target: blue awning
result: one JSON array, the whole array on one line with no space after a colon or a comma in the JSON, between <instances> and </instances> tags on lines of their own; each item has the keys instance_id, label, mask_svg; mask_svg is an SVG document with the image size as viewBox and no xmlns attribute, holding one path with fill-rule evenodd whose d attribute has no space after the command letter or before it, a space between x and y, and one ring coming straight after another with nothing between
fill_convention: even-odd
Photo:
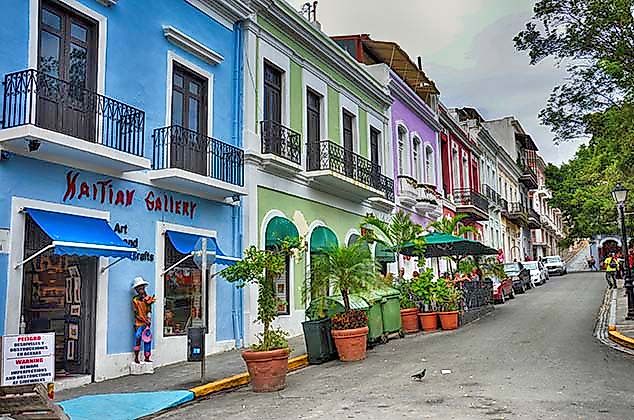
<instances>
[{"instance_id":1,"label":"blue awning","mask_svg":"<svg viewBox=\"0 0 634 420\"><path fill-rule=\"evenodd\" d=\"M185 255L193 253L200 245L197 243L203 238L200 236L192 234L168 230L166 232L167 236L174 247L178 252ZM235 262L238 258L228 256L222 251L218 245L216 238L208 237L207 240L207 253L215 253L216 257L216 263L229 264Z\"/></svg>"},{"instance_id":2,"label":"blue awning","mask_svg":"<svg viewBox=\"0 0 634 420\"><path fill-rule=\"evenodd\" d=\"M51 245L54 249L54 253L58 255L73 255L103 257L132 258L137 251L136 248L130 246L117 235L105 219L27 208L25 211L42 230L49 236L52 241Z\"/></svg>"}]
</instances>

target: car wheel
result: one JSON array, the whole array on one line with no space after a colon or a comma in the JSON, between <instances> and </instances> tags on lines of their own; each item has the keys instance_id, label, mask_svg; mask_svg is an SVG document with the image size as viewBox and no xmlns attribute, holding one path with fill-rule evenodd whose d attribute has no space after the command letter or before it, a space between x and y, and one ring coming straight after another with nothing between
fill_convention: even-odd
<instances>
[{"instance_id":1,"label":"car wheel","mask_svg":"<svg viewBox=\"0 0 634 420\"><path fill-rule=\"evenodd\" d=\"M511 299L515 299L515 291L512 287L509 297Z\"/></svg>"}]
</instances>

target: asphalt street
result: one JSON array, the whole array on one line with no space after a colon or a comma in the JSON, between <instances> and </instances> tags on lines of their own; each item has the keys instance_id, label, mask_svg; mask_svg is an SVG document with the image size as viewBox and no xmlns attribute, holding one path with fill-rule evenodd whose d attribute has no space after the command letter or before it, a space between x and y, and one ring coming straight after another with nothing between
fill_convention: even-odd
<instances>
[{"instance_id":1,"label":"asphalt street","mask_svg":"<svg viewBox=\"0 0 634 420\"><path fill-rule=\"evenodd\" d=\"M634 419L634 359L600 343L593 336L596 314L602 301L605 284L601 273L576 273L561 277L552 277L550 282L497 307L492 314L454 332L413 336L391 341L370 351L365 361L353 363L332 362L321 366L311 366L289 376L287 389L277 393L255 394L246 388L198 401L163 415L162 419L180 419L398 419ZM409 376L427 368L427 375L422 382L413 381ZM450 374L441 374L441 370L451 370Z\"/></svg>"}]
</instances>

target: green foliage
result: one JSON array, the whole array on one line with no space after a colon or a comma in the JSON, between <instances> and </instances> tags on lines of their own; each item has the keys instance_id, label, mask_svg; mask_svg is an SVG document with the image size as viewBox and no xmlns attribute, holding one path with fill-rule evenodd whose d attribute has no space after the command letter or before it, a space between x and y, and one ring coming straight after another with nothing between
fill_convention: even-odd
<instances>
[{"instance_id":1,"label":"green foliage","mask_svg":"<svg viewBox=\"0 0 634 420\"><path fill-rule=\"evenodd\" d=\"M362 227L366 241L370 242L375 241L380 243L400 254L405 247L411 244L415 245L413 255L424 255L424 230L422 226L412 221L409 215L401 209L394 214L389 222L378 218L373 215L367 215L362 222Z\"/></svg>"},{"instance_id":2,"label":"green foliage","mask_svg":"<svg viewBox=\"0 0 634 420\"><path fill-rule=\"evenodd\" d=\"M593 115L590 120L589 131L592 137L588 144L580 146L574 158L560 167L549 165L546 169L546 184L554 195L549 204L562 210L565 220L570 228L567 236L570 240L590 237L600 233L618 232L616 207L610 192L618 181L631 191L634 189L634 107L629 105L610 109L602 114Z\"/></svg>"},{"instance_id":3,"label":"green foliage","mask_svg":"<svg viewBox=\"0 0 634 420\"><path fill-rule=\"evenodd\" d=\"M593 115L631 102L634 95L634 21L632 13L634 9L634 0L538 0L534 7L534 16L514 39L516 49L528 52L531 64L536 64L547 58L553 58L559 65L563 64L568 75L565 83L554 88L545 108L540 114L540 118L545 125L551 126L556 135L556 141L565 141L585 135Z\"/></svg>"},{"instance_id":4,"label":"green foliage","mask_svg":"<svg viewBox=\"0 0 634 420\"><path fill-rule=\"evenodd\" d=\"M496 277L500 280L504 279L507 276L504 270L504 266L502 263L498 263L495 258L488 258L480 267L483 273L483 277Z\"/></svg>"},{"instance_id":5,"label":"green foliage","mask_svg":"<svg viewBox=\"0 0 634 420\"><path fill-rule=\"evenodd\" d=\"M458 272L464 275L470 275L476 267L477 268L478 268L478 264L476 263L472 257L471 257L460 260L458 264Z\"/></svg>"},{"instance_id":6,"label":"green foliage","mask_svg":"<svg viewBox=\"0 0 634 420\"><path fill-rule=\"evenodd\" d=\"M332 318L332 330L341 330L361 328L367 326L368 320L366 312L361 310L348 310L346 312L334 315Z\"/></svg>"},{"instance_id":7,"label":"green foliage","mask_svg":"<svg viewBox=\"0 0 634 420\"><path fill-rule=\"evenodd\" d=\"M442 311L455 311L460 309L460 304L462 297L462 292L451 283L440 278L436 283L435 293L436 295L436 300Z\"/></svg>"},{"instance_id":8,"label":"green foliage","mask_svg":"<svg viewBox=\"0 0 634 420\"><path fill-rule=\"evenodd\" d=\"M410 280L402 279L393 286L399 290L400 294L400 309L406 309L415 308L416 304L414 294L412 290L412 281Z\"/></svg>"},{"instance_id":9,"label":"green foliage","mask_svg":"<svg viewBox=\"0 0 634 420\"><path fill-rule=\"evenodd\" d=\"M271 330L270 325L278 315L277 310L278 301L274 288L274 280L284 273L287 255L301 256L304 251L301 240L288 238L280 242L276 250L259 250L254 245L245 250L243 259L223 270L222 275L228 281L242 287L252 284L258 286L258 316L256 320L263 323L263 332L258 343L253 346L253 350L264 351L288 347L285 337L280 330Z\"/></svg>"},{"instance_id":10,"label":"green foliage","mask_svg":"<svg viewBox=\"0 0 634 420\"><path fill-rule=\"evenodd\" d=\"M356 242L348 246L335 246L325 250L323 254L314 257L312 264L312 276L313 290L325 290L329 287L334 287L335 291L341 294L344 302L345 311L350 311L349 295L366 290L377 283L376 266L368 249L362 242Z\"/></svg>"},{"instance_id":11,"label":"green foliage","mask_svg":"<svg viewBox=\"0 0 634 420\"><path fill-rule=\"evenodd\" d=\"M463 237L468 233L478 234L478 231L475 227L467 225L461 225L462 221L468 217L464 214L458 214L453 217L444 217L431 223L430 223L428 227L433 228L435 232L453 235Z\"/></svg>"},{"instance_id":12,"label":"green foliage","mask_svg":"<svg viewBox=\"0 0 634 420\"><path fill-rule=\"evenodd\" d=\"M264 333L255 335L259 342L252 345L251 349L255 351L268 351L278 349L288 348L291 350L288 343L289 333L283 330L279 329L270 329L266 335Z\"/></svg>"},{"instance_id":13,"label":"green foliage","mask_svg":"<svg viewBox=\"0 0 634 420\"><path fill-rule=\"evenodd\" d=\"M411 279L411 290L416 301L419 301L426 305L431 305L435 300L435 289L434 274L432 269L428 268L420 273L419 277Z\"/></svg>"}]
</instances>

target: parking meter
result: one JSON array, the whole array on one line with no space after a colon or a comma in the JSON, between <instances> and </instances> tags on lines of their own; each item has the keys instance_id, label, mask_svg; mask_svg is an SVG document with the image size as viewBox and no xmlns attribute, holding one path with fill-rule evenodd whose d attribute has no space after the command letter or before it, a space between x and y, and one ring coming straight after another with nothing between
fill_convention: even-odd
<instances>
[{"instance_id":1,"label":"parking meter","mask_svg":"<svg viewBox=\"0 0 634 420\"><path fill-rule=\"evenodd\" d=\"M204 361L205 345L205 327L191 327L187 329L187 360L190 362L200 362Z\"/></svg>"}]
</instances>

